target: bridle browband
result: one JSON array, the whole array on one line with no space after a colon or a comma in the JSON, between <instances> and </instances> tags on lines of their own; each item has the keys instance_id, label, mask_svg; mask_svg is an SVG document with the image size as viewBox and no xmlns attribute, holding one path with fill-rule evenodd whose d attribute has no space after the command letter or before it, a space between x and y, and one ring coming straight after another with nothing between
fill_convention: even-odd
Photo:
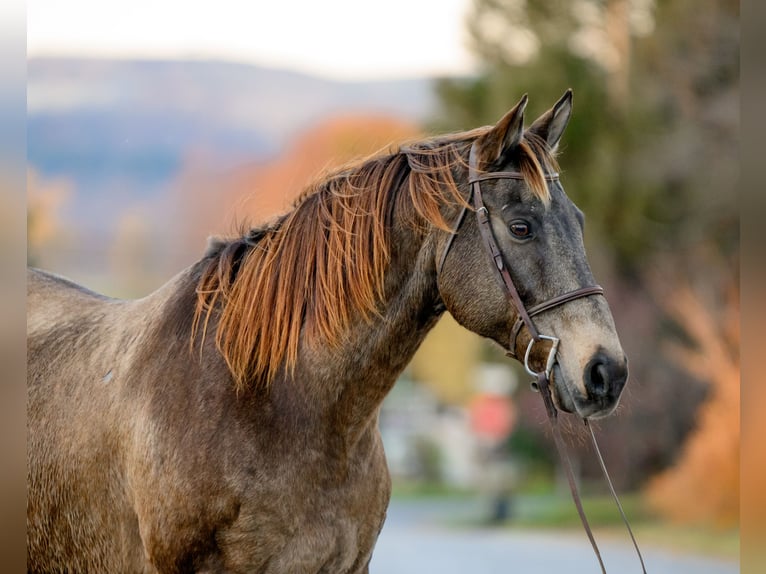
<instances>
[{"instance_id":1,"label":"bridle browband","mask_svg":"<svg viewBox=\"0 0 766 574\"><path fill-rule=\"evenodd\" d=\"M479 173L476 142L470 148L468 169L469 195L454 225L437 267L437 277L441 276L442 270L455 237L465 218L470 203L473 207L484 246L492 261L496 276L517 315L511 330L508 347L505 353L510 357L520 359L516 353L516 341L522 327L526 326L530 338L523 360L524 367L535 379L532 386L541 393L552 428L555 443L564 465L573 499L583 526L600 565L602 573L607 573L598 547L584 512L565 445L558 424L557 410L553 402L550 387L550 378L555 362L559 341L557 337L540 334L531 318L559 306L580 298L604 294L603 288L598 285L582 287L554 297L527 309L519 295L492 230L489 214L483 199L480 182L489 180L508 179L525 180L524 174L516 171L503 171ZM645 574L646 570L643 559L634 536L608 474L593 431L587 420L583 419L590 432L592 443L607 483L629 533ZM534 370L529 363L534 344L549 341L551 345L544 368L539 371ZM545 174L545 179L550 182L559 180L558 173Z\"/></svg>"}]
</instances>

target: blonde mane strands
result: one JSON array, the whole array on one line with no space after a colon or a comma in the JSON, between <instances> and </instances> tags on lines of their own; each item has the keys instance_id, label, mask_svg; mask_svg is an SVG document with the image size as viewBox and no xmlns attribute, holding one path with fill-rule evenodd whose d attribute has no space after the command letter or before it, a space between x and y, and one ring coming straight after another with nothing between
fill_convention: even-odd
<instances>
[{"instance_id":1,"label":"blonde mane strands","mask_svg":"<svg viewBox=\"0 0 766 574\"><path fill-rule=\"evenodd\" d=\"M327 176L324 181L310 186L297 201L293 210L272 228L262 230L253 245L240 239L228 243L206 263L197 288L197 300L192 331L192 345L200 333L202 346L211 321L215 329L215 341L229 368L239 391L251 384L268 385L283 367L290 373L296 366L301 335L309 346L320 341L337 349L351 324L358 316L367 321L380 314L379 304L383 298L385 272L389 263L390 215L398 206L413 227L425 229L429 224L448 231L450 226L442 214L445 205L466 205L453 180L453 168L465 166L464 153L473 133L417 143L396 153L379 155L347 166ZM536 195L547 198L547 188L540 164L535 157L540 142L528 142L523 149L522 171Z\"/></svg>"},{"instance_id":2,"label":"blonde mane strands","mask_svg":"<svg viewBox=\"0 0 766 574\"><path fill-rule=\"evenodd\" d=\"M384 276L389 260L389 217L395 202L404 200L395 188L408 176L407 194L415 213L411 223L422 225L429 223L448 229L440 210L445 203L462 202L450 170L457 154L419 150L411 155L397 154L371 158L346 167L328 176L324 182L310 186L298 200L293 210L274 228L266 230L254 246L249 247L238 263L234 242L210 260L200 279L192 335L193 341L201 331L203 341L216 307L218 311L215 340L240 390L252 383L268 384L283 366L290 372L296 365L301 332L309 344L319 341L338 347L353 318L361 316L365 321L380 313L377 304L383 299Z\"/></svg>"}]
</instances>

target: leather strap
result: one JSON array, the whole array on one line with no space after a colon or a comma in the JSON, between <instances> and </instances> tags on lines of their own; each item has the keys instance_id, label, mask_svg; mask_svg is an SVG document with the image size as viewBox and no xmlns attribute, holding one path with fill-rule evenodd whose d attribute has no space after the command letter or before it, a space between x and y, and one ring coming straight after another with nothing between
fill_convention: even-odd
<instances>
[{"instance_id":1,"label":"leather strap","mask_svg":"<svg viewBox=\"0 0 766 574\"><path fill-rule=\"evenodd\" d=\"M509 272L505 265L503 256L493 234L488 211L483 200L480 183L481 179L477 171L476 144L471 147L469 158L469 181L472 188L473 205L476 213L479 229L485 245L495 265L496 273L505 289L506 296L510 299L518 315L527 327L533 339L538 340L540 336L531 320L514 284ZM513 349L516 341L510 341L509 348ZM498 176L492 179L497 179L500 172L494 172L490 175ZM506 174L515 172L505 172ZM481 174L485 176L490 174Z\"/></svg>"},{"instance_id":2,"label":"leather strap","mask_svg":"<svg viewBox=\"0 0 766 574\"><path fill-rule=\"evenodd\" d=\"M588 429L590 434L592 444L601 468L604 477L624 523L626 527L638 557L641 564L643 574L647 574L646 567L640 550L626 515L614 488L599 448L592 426L589 424L587 419L583 419L585 425Z\"/></svg>"},{"instance_id":3,"label":"leather strap","mask_svg":"<svg viewBox=\"0 0 766 574\"><path fill-rule=\"evenodd\" d=\"M534 306L527 310L528 317L530 318L570 301L583 297L594 295L604 295L603 287L596 285L587 287L583 287L557 296L544 302ZM525 323L523 318L519 315L513 325L510 338L511 344L508 351L508 356L517 358L515 350L515 342L521 329Z\"/></svg>"},{"instance_id":4,"label":"leather strap","mask_svg":"<svg viewBox=\"0 0 766 574\"><path fill-rule=\"evenodd\" d=\"M555 444L566 474L572 498L584 529L599 563L602 574L606 574L605 566L593 533L584 511L577 487L572 468L558 422L557 409L553 403L549 386L547 374L543 371L538 374L536 383L543 399L551 426Z\"/></svg>"},{"instance_id":5,"label":"leather strap","mask_svg":"<svg viewBox=\"0 0 766 574\"><path fill-rule=\"evenodd\" d=\"M491 180L502 179L509 179L524 180L525 176L521 172L515 171L498 171L496 172L474 173L473 176L469 175L469 183ZM543 175L547 181L555 181L559 179L559 174L555 172Z\"/></svg>"}]
</instances>

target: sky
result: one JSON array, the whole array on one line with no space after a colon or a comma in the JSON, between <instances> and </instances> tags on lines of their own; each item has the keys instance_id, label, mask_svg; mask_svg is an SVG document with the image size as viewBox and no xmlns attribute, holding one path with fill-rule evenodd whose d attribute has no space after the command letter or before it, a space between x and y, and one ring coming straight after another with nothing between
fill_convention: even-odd
<instances>
[{"instance_id":1,"label":"sky","mask_svg":"<svg viewBox=\"0 0 766 574\"><path fill-rule=\"evenodd\" d=\"M382 79L442 74L466 74L474 68L466 46L465 18L472 0L215 0L211 2L190 2L186 0L27 0L27 56L85 56L92 57L225 59L305 72L336 79L355 80Z\"/></svg>"}]
</instances>

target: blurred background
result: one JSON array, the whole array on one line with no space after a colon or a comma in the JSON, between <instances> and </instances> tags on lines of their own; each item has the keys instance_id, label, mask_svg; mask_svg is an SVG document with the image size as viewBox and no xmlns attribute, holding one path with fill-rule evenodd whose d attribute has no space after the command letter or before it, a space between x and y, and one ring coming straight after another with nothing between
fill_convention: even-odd
<instances>
[{"instance_id":1,"label":"blurred background","mask_svg":"<svg viewBox=\"0 0 766 574\"><path fill-rule=\"evenodd\" d=\"M642 544L649 547L655 571L736 572L739 538L739 234L737 189L739 173L739 2L729 0L476 0L357 2L345 1L261 3L223 0L208 8L176 3L29 0L28 9L28 263L61 273L94 289L118 297L141 297L202 256L208 235L229 233L241 222L256 224L286 210L305 184L321 170L400 140L493 123L525 93L530 93L529 119L541 114L570 86L574 91L574 114L561 145L562 184L587 216L586 245L597 280L605 287L632 372L618 415L595 424L609 470ZM380 421L395 487L392 507L373 561L372 572L422 572L416 563L430 547L446 564L425 571L459 571L494 561L509 563L534 547L572 539L589 551L559 468L540 397L530 391L526 376L492 347L445 317L426 341L384 405ZM607 559L622 560L625 540L594 457L576 422L570 423L571 452L589 516L607 542Z\"/></svg>"}]
</instances>

